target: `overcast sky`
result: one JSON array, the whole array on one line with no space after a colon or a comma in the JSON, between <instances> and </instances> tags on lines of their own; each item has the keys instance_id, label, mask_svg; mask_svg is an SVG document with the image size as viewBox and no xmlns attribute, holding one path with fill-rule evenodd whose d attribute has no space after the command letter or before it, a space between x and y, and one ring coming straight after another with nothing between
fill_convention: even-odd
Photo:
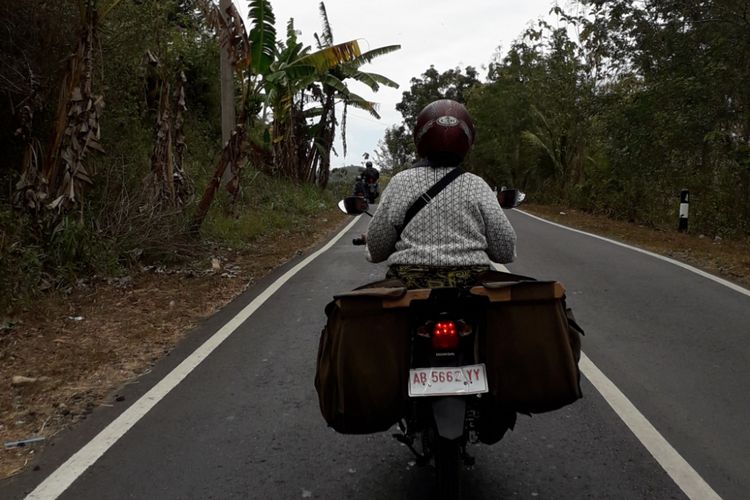
<instances>
[{"instance_id":1,"label":"overcast sky","mask_svg":"<svg viewBox=\"0 0 750 500\"><path fill-rule=\"evenodd\" d=\"M518 37L531 21L547 16L555 0L326 0L325 4L335 43L357 39L363 52L386 45L401 44L401 50L380 57L370 64L363 66L363 70L382 74L399 83L400 89L381 88L379 92L373 93L367 88L351 87L353 91L365 98L380 103L381 120L377 120L363 111L350 109L348 114L347 133L348 152L344 158L339 137L334 145L340 156L332 158L332 167L361 163L363 152L373 153L386 128L401 121L401 114L394 109L404 91L409 90L411 78L418 77L432 64L440 72L456 67L475 66L484 80L485 72L480 68L490 62L498 47L507 50L511 42ZM296 29L302 32L300 41L315 48L313 34L321 32L320 2L313 0L271 0L279 38L285 38L287 21L293 16ZM247 13L247 1L234 0L243 15Z\"/></svg>"}]
</instances>

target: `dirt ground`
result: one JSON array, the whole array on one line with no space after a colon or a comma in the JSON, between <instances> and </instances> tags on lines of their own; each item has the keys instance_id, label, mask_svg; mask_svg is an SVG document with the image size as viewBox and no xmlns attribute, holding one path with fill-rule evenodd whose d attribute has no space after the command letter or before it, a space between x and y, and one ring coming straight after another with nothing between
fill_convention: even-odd
<instances>
[{"instance_id":1,"label":"dirt ground","mask_svg":"<svg viewBox=\"0 0 750 500\"><path fill-rule=\"evenodd\" d=\"M146 268L130 277L83 283L69 294L52 295L39 300L32 309L0 322L0 438L3 444L41 435L48 441L62 430L71 427L98 406L112 404L118 399L117 388L135 380L169 352L187 331L230 301L255 281L292 257L333 234L347 218L343 214L333 211L314 221L303 231L291 231L260 242L245 252L221 250L192 267ZM625 242L683 261L746 286L750 286L750 244L709 239L698 235L661 231L559 208L525 205L525 210L558 222ZM44 442L0 450L0 479L20 472L44 446Z\"/></svg>"},{"instance_id":2,"label":"dirt ground","mask_svg":"<svg viewBox=\"0 0 750 500\"><path fill-rule=\"evenodd\" d=\"M0 319L0 438L5 445L0 451L0 479L17 474L43 450L44 442L9 448L6 443L42 436L46 443L62 430L70 427L100 405L111 405L118 400L117 389L141 376L171 350L187 331L222 307L264 275L296 255L332 236L349 219L336 209L313 220L304 229L274 235L242 252L218 248L193 265L170 268L149 266L125 278L105 279L83 282L68 294L60 293L44 297L27 310L11 318Z\"/></svg>"}]
</instances>

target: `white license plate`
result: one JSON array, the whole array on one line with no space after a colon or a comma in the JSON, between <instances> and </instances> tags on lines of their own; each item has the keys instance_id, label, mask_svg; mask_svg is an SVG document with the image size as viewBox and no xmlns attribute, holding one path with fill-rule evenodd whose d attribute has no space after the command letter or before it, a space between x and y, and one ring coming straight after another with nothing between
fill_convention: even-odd
<instances>
[{"instance_id":1,"label":"white license plate","mask_svg":"<svg viewBox=\"0 0 750 500\"><path fill-rule=\"evenodd\" d=\"M463 395L486 393L488 389L485 364L456 367L438 367L410 369L409 392L409 397L434 396Z\"/></svg>"}]
</instances>

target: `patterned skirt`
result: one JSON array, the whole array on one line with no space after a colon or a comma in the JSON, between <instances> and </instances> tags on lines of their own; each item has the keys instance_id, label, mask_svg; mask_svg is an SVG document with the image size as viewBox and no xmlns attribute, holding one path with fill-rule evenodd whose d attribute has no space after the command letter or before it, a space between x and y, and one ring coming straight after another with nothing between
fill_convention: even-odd
<instances>
[{"instance_id":1,"label":"patterned skirt","mask_svg":"<svg viewBox=\"0 0 750 500\"><path fill-rule=\"evenodd\" d=\"M469 287L476 284L478 276L490 270L489 266L443 267L434 267L414 265L391 265L386 275L387 279L399 279L408 289L431 288L460 287Z\"/></svg>"}]
</instances>

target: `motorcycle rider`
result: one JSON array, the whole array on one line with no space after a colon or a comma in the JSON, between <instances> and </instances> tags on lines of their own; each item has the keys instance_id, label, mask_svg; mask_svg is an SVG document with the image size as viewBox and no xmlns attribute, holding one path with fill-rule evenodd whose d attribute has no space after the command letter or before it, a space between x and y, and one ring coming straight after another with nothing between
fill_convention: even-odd
<instances>
[{"instance_id":1,"label":"motorcycle rider","mask_svg":"<svg viewBox=\"0 0 750 500\"><path fill-rule=\"evenodd\" d=\"M374 186L372 195L370 201L373 202L379 196L378 187L379 174L378 170L374 168L371 161L367 161L365 165L365 169L362 175L366 184L368 188L368 193L370 193L370 186Z\"/></svg>"},{"instance_id":2,"label":"motorcycle rider","mask_svg":"<svg viewBox=\"0 0 750 500\"><path fill-rule=\"evenodd\" d=\"M364 174L360 174L355 180L354 188L353 192L353 196L365 198L367 195L367 185Z\"/></svg>"},{"instance_id":3,"label":"motorcycle rider","mask_svg":"<svg viewBox=\"0 0 750 500\"><path fill-rule=\"evenodd\" d=\"M373 163L371 161L367 161L365 165L364 175L367 182L370 183L376 183L379 179L379 174L378 170L373 167Z\"/></svg>"},{"instance_id":4,"label":"motorcycle rider","mask_svg":"<svg viewBox=\"0 0 750 500\"><path fill-rule=\"evenodd\" d=\"M496 195L483 179L471 173L464 173L458 176L423 207L405 227L400 227L410 206L432 186L461 163L474 143L475 131L471 118L463 105L455 101L443 99L428 104L418 116L413 135L419 159L415 165L393 177L382 195L380 203L367 231L366 240L369 260L373 262L387 261L389 266L387 277L399 279L409 288L425 288L467 286L473 284L478 275L490 269L490 261L509 263L515 258L516 234L498 202Z\"/></svg>"}]
</instances>

